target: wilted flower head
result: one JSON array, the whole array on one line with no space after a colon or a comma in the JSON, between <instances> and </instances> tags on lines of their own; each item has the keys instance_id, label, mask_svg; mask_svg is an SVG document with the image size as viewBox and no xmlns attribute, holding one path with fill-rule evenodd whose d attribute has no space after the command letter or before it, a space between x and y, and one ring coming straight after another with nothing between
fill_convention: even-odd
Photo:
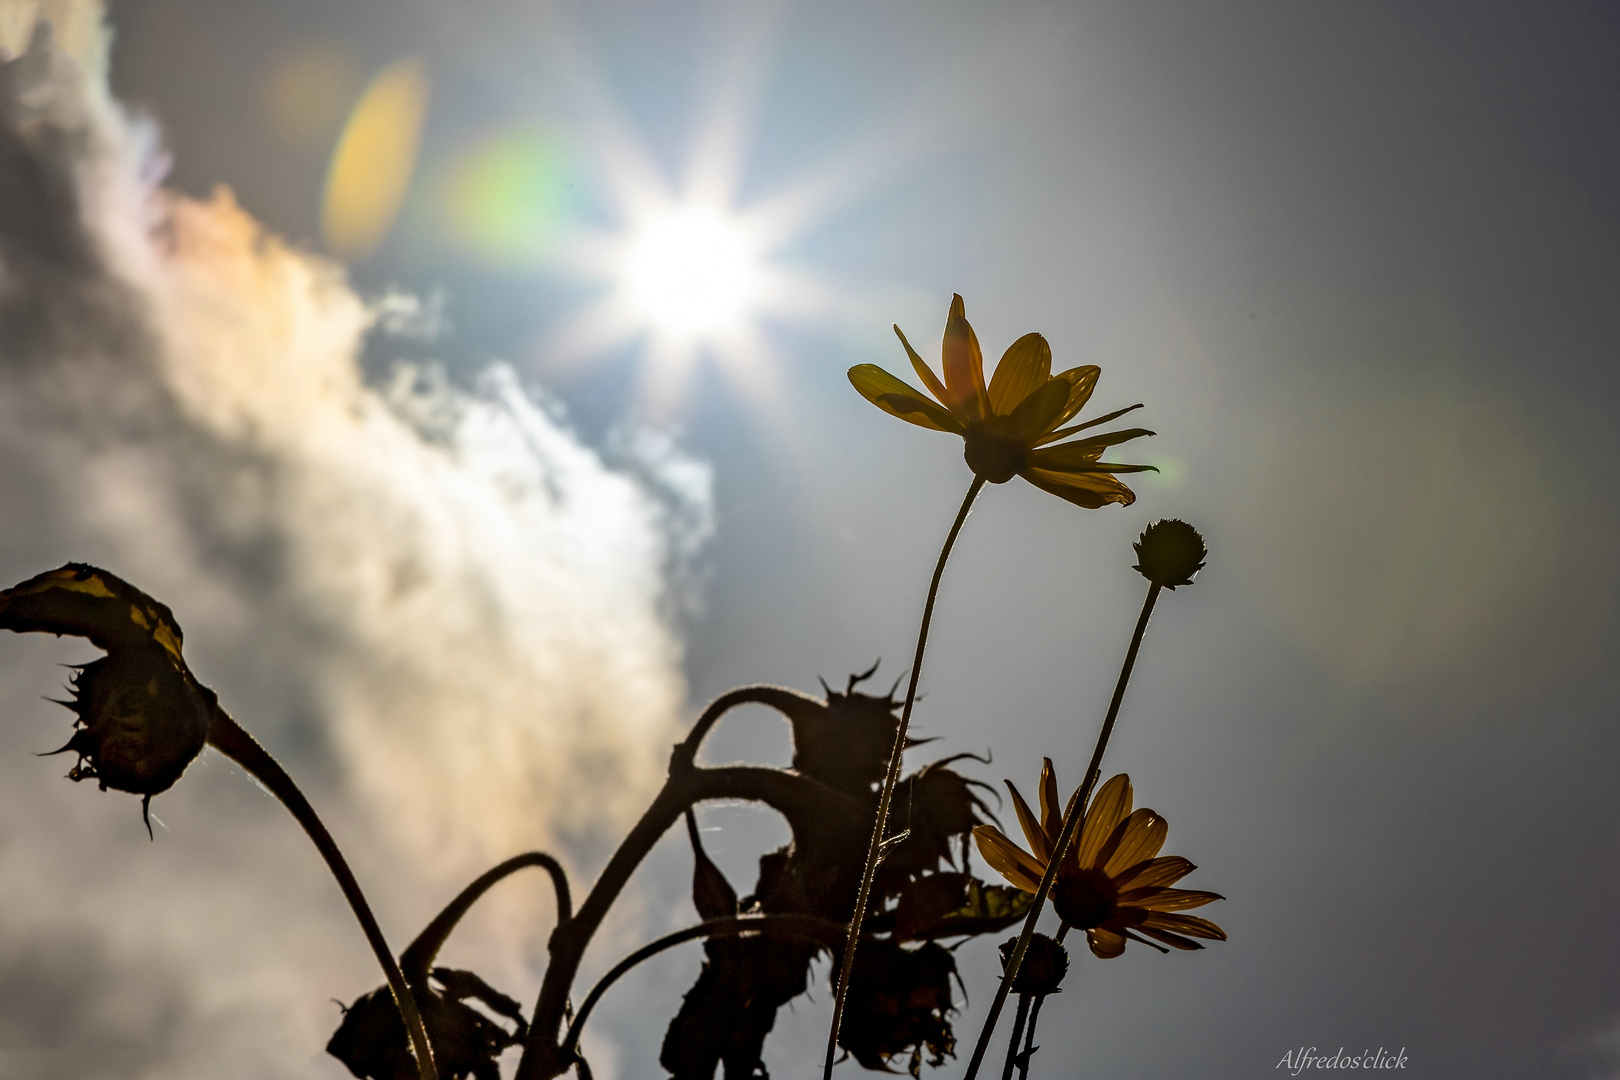
<instances>
[{"instance_id":1,"label":"wilted flower head","mask_svg":"<svg viewBox=\"0 0 1620 1080\"><path fill-rule=\"evenodd\" d=\"M917 948L906 948L885 939L864 942L856 955L839 1042L865 1069L888 1072L890 1059L909 1053L908 1072L918 1077L925 1051L931 1066L939 1066L954 1053L955 1039L948 1017L954 1010L951 981L958 973L951 952L931 941Z\"/></svg>"},{"instance_id":2,"label":"wilted flower head","mask_svg":"<svg viewBox=\"0 0 1620 1080\"><path fill-rule=\"evenodd\" d=\"M1207 551L1203 539L1197 529L1180 519L1168 519L1150 524L1133 546L1139 561L1133 568L1155 584L1173 590L1178 586L1191 584L1194 575L1204 567Z\"/></svg>"},{"instance_id":3,"label":"wilted flower head","mask_svg":"<svg viewBox=\"0 0 1620 1080\"><path fill-rule=\"evenodd\" d=\"M1196 868L1180 856L1156 857L1167 835L1167 821L1148 808L1132 811L1132 791L1128 775L1120 774L1106 782L1093 798L1056 878L1053 907L1068 925L1085 930L1092 953L1104 959L1121 955L1129 938L1159 948L1141 934L1185 951L1204 948L1194 938L1225 940L1225 933L1214 923L1179 912L1225 898L1218 894L1169 887ZM1032 851L1025 851L992 825L979 825L973 832L983 858L1012 884L1035 894L1060 837L1062 812L1052 762L1046 758L1040 785L1041 815L1038 819L1016 788L1008 781L1019 820Z\"/></svg>"},{"instance_id":4,"label":"wilted flower head","mask_svg":"<svg viewBox=\"0 0 1620 1080\"><path fill-rule=\"evenodd\" d=\"M918 426L961 435L965 441L964 457L971 470L985 481L1002 484L1017 475L1048 492L1083 507L1094 508L1110 503L1131 504L1136 496L1112 474L1152 470L1153 466L1104 463L1099 460L1104 449L1154 432L1134 427L1055 445L1067 437L1112 420L1140 406L1132 406L1075 426L1063 427L1090 399L1101 371L1095 366L1076 367L1052 376L1050 346L1039 333L1023 335L1004 353L987 387L984 377L982 352L959 295L953 297L942 346L943 382L913 349L898 326L894 327L919 378L938 403L874 364L851 367L848 376L857 390L880 409Z\"/></svg>"},{"instance_id":5,"label":"wilted flower head","mask_svg":"<svg viewBox=\"0 0 1620 1080\"><path fill-rule=\"evenodd\" d=\"M21 632L36 631L83 636L108 654L77 669L72 682L72 700L61 702L76 714L76 732L59 752L76 751L80 760L68 775L75 780L96 779L102 787L150 796L170 788L204 746L217 705L214 694L194 679L181 654L182 633L169 608L112 574L88 565L71 563L0 592L0 628Z\"/></svg>"},{"instance_id":6,"label":"wilted flower head","mask_svg":"<svg viewBox=\"0 0 1620 1080\"><path fill-rule=\"evenodd\" d=\"M432 970L430 983L411 988L434 1050L435 1061L441 1080L500 1080L498 1058L504 1050L521 1042L527 1029L519 1005L471 972L440 967ZM327 1052L341 1061L360 1080L416 1080L420 1076L399 1011L387 985L365 994L344 1010L344 1019L326 1046ZM510 1031L467 1002L473 1001L515 1025Z\"/></svg>"}]
</instances>

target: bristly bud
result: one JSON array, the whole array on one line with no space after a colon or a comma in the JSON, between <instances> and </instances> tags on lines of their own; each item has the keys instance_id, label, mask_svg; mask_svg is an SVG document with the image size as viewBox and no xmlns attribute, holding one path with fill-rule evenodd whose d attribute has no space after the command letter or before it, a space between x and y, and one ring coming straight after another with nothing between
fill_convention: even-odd
<instances>
[{"instance_id":1,"label":"bristly bud","mask_svg":"<svg viewBox=\"0 0 1620 1080\"><path fill-rule=\"evenodd\" d=\"M1047 935L1036 933L1031 938L1022 964L1011 988L1015 993L1043 996L1059 992L1060 985L1068 970L1069 959L1065 947ZM1009 939L1000 946L1001 959L1004 970L1010 960L1017 941L1016 937Z\"/></svg>"},{"instance_id":2,"label":"bristly bud","mask_svg":"<svg viewBox=\"0 0 1620 1080\"><path fill-rule=\"evenodd\" d=\"M71 563L0 592L0 628L21 632L38 631L86 637L108 655L79 668L72 681L73 700L62 702L76 714L76 732L59 752L74 751L80 760L68 775L73 780L96 779L102 787L143 795L143 815L151 796L172 786L205 745L217 706L213 693L195 681L181 654L182 633L169 608L117 577L95 567Z\"/></svg>"},{"instance_id":3,"label":"bristly bud","mask_svg":"<svg viewBox=\"0 0 1620 1080\"><path fill-rule=\"evenodd\" d=\"M1151 523L1133 546L1139 561L1133 568L1155 584L1173 590L1178 586L1191 584L1195 574L1204 567L1207 551L1202 537L1194 527L1178 518Z\"/></svg>"}]
</instances>

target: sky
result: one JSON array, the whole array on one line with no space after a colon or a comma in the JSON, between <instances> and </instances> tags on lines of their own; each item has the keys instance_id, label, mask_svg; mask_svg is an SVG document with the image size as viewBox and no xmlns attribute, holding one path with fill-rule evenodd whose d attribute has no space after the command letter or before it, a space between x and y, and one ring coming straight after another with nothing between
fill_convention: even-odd
<instances>
[{"instance_id":1,"label":"sky","mask_svg":"<svg viewBox=\"0 0 1620 1080\"><path fill-rule=\"evenodd\" d=\"M1036 1072L1131 1078L1269 1076L1288 1050L1404 1048L1416 1077L1620 1077L1619 791L1615 614L1620 323L1620 19L1609 5L1394 3L517 3L112 1L105 45L88 4L0 4L0 46L20 52L37 7L54 16L59 53L9 66L0 82L0 574L7 584L74 558L109 566L174 607L194 669L328 811L391 936L403 941L469 876L526 845L557 849L582 885L657 784L667 747L705 702L735 684L766 681L812 690L881 659L888 680L907 662L935 553L970 477L953 438L900 424L858 398L844 371L867 361L905 373L893 323L927 356L958 292L988 354L1039 330L1062 366L1099 364L1098 410L1144 402L1135 505L1083 512L1016 480L982 497L946 572L915 723L936 749L992 754L974 775L1032 788L1043 754L1073 784L1088 757L1144 589L1129 544L1150 520L1181 516L1204 531L1211 557L1196 583L1161 599L1107 761L1165 818L1230 940L1193 955L1084 957L1044 1015ZM343 1077L321 1050L337 1008L379 982L340 900L285 817L223 759L207 754L153 809L163 824L148 842L134 800L61 780L67 714L45 701L88 647L22 637L0 641L0 1074L32 1077ZM642 967L604 1001L589 1050L598 1076L654 1076L659 1035L700 962L691 946ZM446 953L527 1003L537 985L552 913L539 881L505 886ZM735 221L732 304L711 314L659 306L657 227L674 217L693 230ZM684 842L671 836L648 862L585 973L693 915ZM703 811L709 852L743 886L786 827L743 806ZM780 1078L810 1074L830 1011L824 984L780 1019L767 1061ZM786 764L781 723L742 711L722 725L709 757ZM965 946L959 1038L969 1044L994 987L993 943ZM374 154L357 193L338 184L343 147Z\"/></svg>"}]
</instances>

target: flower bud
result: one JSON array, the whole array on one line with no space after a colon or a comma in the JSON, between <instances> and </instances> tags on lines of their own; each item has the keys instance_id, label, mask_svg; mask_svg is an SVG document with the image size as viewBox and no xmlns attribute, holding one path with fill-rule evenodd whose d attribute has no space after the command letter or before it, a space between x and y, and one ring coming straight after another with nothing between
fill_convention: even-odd
<instances>
[{"instance_id":1,"label":"flower bud","mask_svg":"<svg viewBox=\"0 0 1620 1080\"><path fill-rule=\"evenodd\" d=\"M1057 993L1068 969L1069 958L1065 947L1047 935L1036 933L1031 938L1024 958L1011 988L1013 992L1041 996ZM1017 937L1009 939L1000 946L1003 969L1010 961L1017 941Z\"/></svg>"},{"instance_id":2,"label":"flower bud","mask_svg":"<svg viewBox=\"0 0 1620 1080\"><path fill-rule=\"evenodd\" d=\"M1155 584L1173 590L1178 586L1191 584L1194 575L1203 568L1207 552L1203 539L1194 527L1178 518L1151 523L1133 546L1140 561L1133 568Z\"/></svg>"}]
</instances>

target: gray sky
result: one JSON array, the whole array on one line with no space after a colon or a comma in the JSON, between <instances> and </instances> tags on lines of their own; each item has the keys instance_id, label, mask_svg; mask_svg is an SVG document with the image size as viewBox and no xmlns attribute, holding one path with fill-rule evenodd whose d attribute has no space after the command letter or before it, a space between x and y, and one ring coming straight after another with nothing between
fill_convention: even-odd
<instances>
[{"instance_id":1,"label":"gray sky","mask_svg":"<svg viewBox=\"0 0 1620 1080\"><path fill-rule=\"evenodd\" d=\"M430 341L372 339L366 371L402 353L441 360L467 395L491 360L505 360L608 465L572 463L591 477L638 475L629 433L651 426L712 471L715 531L693 563L663 558L687 532L628 494L623 516L569 518L638 545L613 566L636 579L633 626L591 627L591 648L633 634L652 698L701 703L736 683L834 681L882 656L891 679L909 654L933 556L969 477L955 440L896 423L855 396L843 374L855 362L904 369L892 321L928 356L956 291L992 357L1023 332L1044 332L1060 365L1101 364L1097 409L1143 402L1153 464L1134 506L1081 512L1016 481L984 495L948 571L916 722L948 750L994 751L981 776L1032 786L1043 753L1078 780L1143 591L1128 544L1149 520L1179 515L1205 531L1211 562L1196 584L1161 601L1109 760L1172 825L1167 849L1193 858L1231 940L1195 955L1080 958L1068 989L1047 1008L1036 1069L1049 1075L1244 1078L1270 1074L1285 1050L1406 1047L1412 1076L1620 1076L1620 937L1609 915L1620 874L1614 617L1620 256L1620 22L1611 6L1408 3L841 3L787 6L603 3L561 8L487 0L461 4L113 2L112 92L157 122L177 190L200 197L225 183L245 211L294 243L318 250L321 185L342 110L298 128L266 103L289 57L325 56L343 102L388 61L420 55L433 85L417 181L389 240L351 272L364 298L395 287L436 300L450 329ZM764 321L768 353L743 373L699 357L674 407L646 404L648 351L632 340L565 357L566 331L595 288L541 253L517 266L457 246L444 220L442 185L481 132L540 132L556 153L563 234L615 226L609 159L622 136L678 186L709 132L736 132L740 204L798 196L807 210L774 254L824 295L821 306ZM199 591L196 619L221 628L209 678L244 722L263 712L288 753L364 821L377 785L342 741L367 736L335 715L388 686L385 674L303 700L286 685L322 668L299 637L316 577L256 571L235 526L205 520L242 503L224 498L139 518L216 539L194 563L148 560L154 583L184 591L186 566L210 567L219 593L276 608L274 644L250 660L222 645L252 638ZM6 873L41 880L28 903L84 911L36 932L0 921L0 993L15 1002L36 993L23 973L69 962L75 921L155 883L166 860L210 890L206 815L146 845L127 806L60 783L56 765L25 757L57 730L30 704L28 736L7 736L7 784L35 783L115 858L52 883L7 840ZM49 462L8 471L5 518L53 523L17 530L0 551L14 579L98 550L135 558L77 520ZM651 1076L661 1027L697 968L692 950L672 953L617 989L600 1017L621 1077ZM706 811L711 851L740 886L784 830L736 807ZM639 895L645 933L690 921L682 849L669 844L650 865ZM140 998L237 992L191 956L144 984L110 945L95 960ZM780 1020L773 1075L808 1075L827 1020L825 989ZM786 762L779 724L739 713L716 740L715 756ZM588 876L604 849L575 804L550 801L546 827ZM961 953L969 999L956 1028L968 1046L993 987L990 944ZM362 957L319 986L294 980L276 993L351 997L371 981ZM452 871L436 864L389 880L438 893L394 907L401 927L440 897ZM130 1020L83 1076L121 1073L147 1027ZM370 624L334 616L358 658L388 646ZM256 526L321 558L340 530L279 530ZM300 923L345 918L311 877ZM7 672L39 669L43 648L7 640ZM313 1047L253 1065L267 1078L308 1062ZM662 639L671 573L689 602ZM201 490L241 471L223 466L190 479ZM312 512L298 494L261 512ZM342 1075L318 1058L304 1075Z\"/></svg>"}]
</instances>

